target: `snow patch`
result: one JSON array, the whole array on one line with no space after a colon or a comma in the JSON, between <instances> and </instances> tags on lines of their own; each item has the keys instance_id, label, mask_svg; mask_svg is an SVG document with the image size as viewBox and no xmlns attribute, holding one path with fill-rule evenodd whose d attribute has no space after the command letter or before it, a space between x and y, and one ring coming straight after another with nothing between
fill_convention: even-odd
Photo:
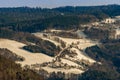
<instances>
[{"instance_id":1,"label":"snow patch","mask_svg":"<svg viewBox=\"0 0 120 80\"><path fill-rule=\"evenodd\" d=\"M41 53L32 53L25 50L21 49L23 46L27 46L24 44L16 41L5 39L0 39L0 48L6 48L20 56L24 57L25 59L25 61L21 62L16 62L22 64L22 66L34 64L39 63L40 64L44 62L51 61L52 61L53 58L48 56Z\"/></svg>"}]
</instances>

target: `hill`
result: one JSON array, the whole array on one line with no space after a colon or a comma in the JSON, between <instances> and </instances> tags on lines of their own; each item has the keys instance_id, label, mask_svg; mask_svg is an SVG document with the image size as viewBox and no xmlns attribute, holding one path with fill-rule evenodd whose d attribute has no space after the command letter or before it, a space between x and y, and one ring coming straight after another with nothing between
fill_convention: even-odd
<instances>
[{"instance_id":1,"label":"hill","mask_svg":"<svg viewBox=\"0 0 120 80\"><path fill-rule=\"evenodd\" d=\"M7 27L16 31L33 32L40 31L49 28L69 29L74 28L78 28L80 24L83 24L103 19L107 17L111 17L115 16L120 15L120 5L104 5L102 6L78 6L74 7L70 6L56 8L50 9L42 8L44 9L38 8L21 7L15 8L0 8L0 27Z\"/></svg>"},{"instance_id":2,"label":"hill","mask_svg":"<svg viewBox=\"0 0 120 80\"><path fill-rule=\"evenodd\" d=\"M15 63L11 58L7 58L7 55L6 58L4 54L4 56L0 55L0 80L32 80L30 79L35 80L44 80L43 77L28 69L29 70L23 70L20 65ZM11 53L6 49L0 49L0 53L9 54Z\"/></svg>"}]
</instances>

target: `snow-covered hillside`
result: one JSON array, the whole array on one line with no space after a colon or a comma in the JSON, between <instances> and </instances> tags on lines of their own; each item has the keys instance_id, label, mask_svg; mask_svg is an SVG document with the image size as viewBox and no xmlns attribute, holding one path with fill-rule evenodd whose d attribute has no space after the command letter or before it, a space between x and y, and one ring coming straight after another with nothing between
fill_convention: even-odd
<instances>
[{"instance_id":1,"label":"snow-covered hillside","mask_svg":"<svg viewBox=\"0 0 120 80\"><path fill-rule=\"evenodd\" d=\"M96 61L92 59L88 56L86 54L84 51L86 48L97 44L99 43L97 41L93 41L89 39L85 38L88 37L80 30L76 30L78 31L74 32L76 36L77 33L78 37L76 38L68 38L57 36L56 37L56 33L63 32L60 30L49 30L49 31L34 33L34 35L44 40L47 40L53 43L57 46L60 46L61 47L61 51L58 53L59 54L55 56L55 59L52 63L49 63L45 66L47 67L49 65L53 65L58 67L61 66L60 64L59 66L57 65L61 63L59 62L67 62L67 63L65 64L71 65L73 63L78 65L73 65L76 66L82 66L80 67L84 69L84 70L88 68L83 65L85 65L89 66L96 62ZM66 61L63 61L63 57L64 59L65 60L72 61L72 63L70 63ZM65 45L64 47L60 45L64 44ZM67 50L68 50L68 52L64 52ZM72 57L70 53L72 52ZM57 62L55 63L54 61L55 61Z\"/></svg>"},{"instance_id":2,"label":"snow-covered hillside","mask_svg":"<svg viewBox=\"0 0 120 80\"><path fill-rule=\"evenodd\" d=\"M96 61L92 59L88 56L86 55L84 51L86 48L97 44L97 42L91 40L86 38L86 36L83 32L79 30L80 31L75 32L75 36L77 33L80 38L77 38L79 37L72 39L73 38L68 38L57 36L54 33L62 32L62 30L51 30L51 32L48 32L34 33L34 35L44 40L46 40L50 42L55 44L55 45L60 47L61 49L61 50L55 57L51 57L42 53L34 53L24 50L23 47L27 45L13 40L4 39L0 39L0 48L6 48L11 51L15 53L17 55L21 56L25 58L25 60L21 62L16 62L22 64L23 68L26 64L27 65L32 69L40 70L41 69L45 70L50 73L53 72L58 72L71 73L78 74L82 73L87 70L89 66L93 65ZM74 33L73 31L72 35Z\"/></svg>"},{"instance_id":3,"label":"snow-covered hillside","mask_svg":"<svg viewBox=\"0 0 120 80\"><path fill-rule=\"evenodd\" d=\"M24 57L25 59L25 61L21 62L17 62L23 65L22 66L34 64L38 63L42 63L47 61L51 61L52 59L53 58L46 55L39 53L32 53L25 50L21 49L24 45L25 47L25 44L12 40L4 39L0 39L0 48L6 48L20 56Z\"/></svg>"},{"instance_id":4,"label":"snow-covered hillside","mask_svg":"<svg viewBox=\"0 0 120 80\"><path fill-rule=\"evenodd\" d=\"M4 39L0 39L0 48L6 48L11 51L20 56L24 57L25 59L25 61L21 62L22 61L18 62L16 62L22 64L22 66L29 65L30 66L36 64L41 64L45 62L51 62L53 59L53 57L50 57L44 54L40 53L32 53L25 50L21 49L24 45L25 47L25 44L12 40ZM82 70L76 69L69 69L71 70L67 72L73 73L75 73L84 72ZM48 67L50 68L42 67L42 69L44 69L48 71L49 72L54 71L58 71L60 70L52 68ZM73 62L63 59L62 62L65 63L69 63L70 65L77 66L77 64ZM61 69L62 72L66 72L66 70L65 69ZM37 69L39 69L38 67Z\"/></svg>"},{"instance_id":5,"label":"snow-covered hillside","mask_svg":"<svg viewBox=\"0 0 120 80\"><path fill-rule=\"evenodd\" d=\"M84 50L88 47L98 44L98 42L94 41L91 40L86 38L86 36L82 31L78 30L74 33L77 33L80 38L76 39L69 38L65 38L57 36L53 36L50 32L48 33L34 33L34 35L44 40L47 40L53 43L57 46L63 47L60 45L62 45L61 41L62 42L64 43L66 47L66 48L71 47L71 49L69 48L71 50L76 51L74 52L78 54L78 56L82 56L78 58L82 59L83 56L87 58L86 59L90 60L88 59L90 59L91 62L96 62L87 56L85 56L87 54L84 54ZM60 32L62 30L51 30L53 31L51 32L56 31ZM65 47L63 48L64 50L65 48ZM82 39L81 37L82 35ZM47 36L44 36L45 35Z\"/></svg>"}]
</instances>

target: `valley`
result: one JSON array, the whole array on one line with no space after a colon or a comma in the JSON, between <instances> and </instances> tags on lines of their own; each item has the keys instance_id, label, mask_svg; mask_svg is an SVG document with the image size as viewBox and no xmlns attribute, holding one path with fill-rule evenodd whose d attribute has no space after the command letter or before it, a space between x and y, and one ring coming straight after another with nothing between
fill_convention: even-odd
<instances>
[{"instance_id":1,"label":"valley","mask_svg":"<svg viewBox=\"0 0 120 80\"><path fill-rule=\"evenodd\" d=\"M37 8L39 7L33 8L28 7L6 8L0 8L0 80L9 80L7 79L14 80L120 80L120 64L119 66L120 58L120 5L103 5L101 6L67 6L49 9L50 8Z\"/></svg>"}]
</instances>

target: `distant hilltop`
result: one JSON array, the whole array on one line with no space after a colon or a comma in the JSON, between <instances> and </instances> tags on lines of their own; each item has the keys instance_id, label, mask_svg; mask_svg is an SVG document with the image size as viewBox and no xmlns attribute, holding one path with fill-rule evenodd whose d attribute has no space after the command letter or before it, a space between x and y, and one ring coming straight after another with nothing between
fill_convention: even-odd
<instances>
[{"instance_id":1,"label":"distant hilltop","mask_svg":"<svg viewBox=\"0 0 120 80\"><path fill-rule=\"evenodd\" d=\"M55 8L50 9L48 8L40 8L38 7L34 8L26 7L22 7L4 8L0 8L0 26L3 27L8 27L13 30L17 31L30 32L35 32L47 29L47 28L51 28L68 29L76 28L81 24L92 23L90 22L100 21L110 17L119 16L120 14L120 5L112 4L114 5L110 5L92 6L67 6ZM24 24L25 23L27 24Z\"/></svg>"}]
</instances>

